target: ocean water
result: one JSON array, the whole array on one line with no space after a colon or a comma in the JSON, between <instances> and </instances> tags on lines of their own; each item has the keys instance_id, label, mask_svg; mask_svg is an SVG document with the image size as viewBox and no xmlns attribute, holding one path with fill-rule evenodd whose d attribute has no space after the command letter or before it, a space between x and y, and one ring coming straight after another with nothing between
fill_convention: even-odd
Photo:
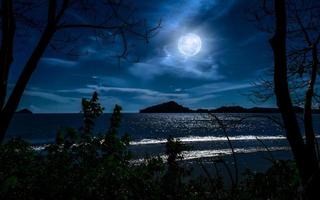
<instances>
[{"instance_id":1,"label":"ocean water","mask_svg":"<svg viewBox=\"0 0 320 200\"><path fill-rule=\"evenodd\" d=\"M256 152L267 151L266 147L271 151L284 151L289 150L284 131L280 124L274 123L274 120L281 122L279 114L215 114L222 123L223 127L211 116L207 114L196 113L178 114L149 114L145 113L143 114L123 114L121 123L120 134L127 133L130 135L132 140L130 148L138 158L147 155L164 155L166 138L170 135L180 140L189 146L189 150L182 153L185 159L206 158L210 158L223 155L229 155L232 153L228 140L229 139L236 153L252 153ZM68 127L79 128L82 123L82 114L16 114L8 130L7 139L15 137L20 137L31 143L36 147L53 142L56 134L58 130ZM112 114L103 114L96 122L95 131L98 133L104 133L109 126L109 119ZM317 133L320 133L320 115L314 115L314 126Z\"/></svg>"}]
</instances>

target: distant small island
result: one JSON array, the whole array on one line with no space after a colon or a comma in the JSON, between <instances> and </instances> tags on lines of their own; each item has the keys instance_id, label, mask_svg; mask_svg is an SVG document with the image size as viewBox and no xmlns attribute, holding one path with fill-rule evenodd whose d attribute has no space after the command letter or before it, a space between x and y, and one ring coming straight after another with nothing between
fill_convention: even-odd
<instances>
[{"instance_id":1,"label":"distant small island","mask_svg":"<svg viewBox=\"0 0 320 200\"><path fill-rule=\"evenodd\" d=\"M183 106L174 101L170 101L168 102L148 107L140 110L139 113L206 113L210 112L215 113L278 113L280 112L278 108L268 108L260 107L246 108L239 106L224 106L214 109L201 109L193 110L189 108ZM295 109L297 113L301 113L303 112L303 108L299 107L295 107ZM320 109L316 109L313 113L320 113Z\"/></svg>"},{"instance_id":2,"label":"distant small island","mask_svg":"<svg viewBox=\"0 0 320 200\"><path fill-rule=\"evenodd\" d=\"M33 114L32 111L28 110L30 109L25 108L23 109L22 109L16 112L16 113L21 114Z\"/></svg>"},{"instance_id":3,"label":"distant small island","mask_svg":"<svg viewBox=\"0 0 320 200\"><path fill-rule=\"evenodd\" d=\"M173 101L170 101L168 102L153 106L140 110L140 113L189 113L194 111L186 107L184 107Z\"/></svg>"}]
</instances>

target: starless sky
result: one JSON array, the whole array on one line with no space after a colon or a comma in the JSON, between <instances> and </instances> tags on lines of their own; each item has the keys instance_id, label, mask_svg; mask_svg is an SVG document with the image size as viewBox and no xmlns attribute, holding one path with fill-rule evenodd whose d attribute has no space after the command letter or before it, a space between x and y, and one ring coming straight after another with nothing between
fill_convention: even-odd
<instances>
[{"instance_id":1,"label":"starless sky","mask_svg":"<svg viewBox=\"0 0 320 200\"><path fill-rule=\"evenodd\" d=\"M255 0L154 0L144 1L132 1L138 9L136 13L137 17L147 20L150 26L157 24L160 19L162 20L161 27L149 43L133 36L129 39L129 57L139 57L139 62L121 61L120 66L115 56L119 52L119 48L104 44L89 33L82 41L80 49L87 54L74 58L70 58L48 50L41 60L28 85L20 104L19 108L28 108L35 112L80 112L81 97L90 97L93 91L99 92L102 105L106 108L106 112L110 112L115 104L120 104L126 112L135 112L144 107L172 100L191 108L212 108L224 105L240 105L246 107L257 106L249 100L248 95L243 95L252 89L251 83L265 74L263 73L272 67L272 56L268 41L270 35L258 31L254 24L248 21L247 9L261 1ZM195 56L186 58L178 50L177 44L180 36L191 33L199 35L202 41L201 51ZM15 82L29 53L26 49L16 48L16 57L10 79L11 84ZM38 36L36 32L23 42L30 44L36 43ZM76 20L83 21L87 20L69 12ZM267 102L258 106L274 106L274 102Z\"/></svg>"}]
</instances>

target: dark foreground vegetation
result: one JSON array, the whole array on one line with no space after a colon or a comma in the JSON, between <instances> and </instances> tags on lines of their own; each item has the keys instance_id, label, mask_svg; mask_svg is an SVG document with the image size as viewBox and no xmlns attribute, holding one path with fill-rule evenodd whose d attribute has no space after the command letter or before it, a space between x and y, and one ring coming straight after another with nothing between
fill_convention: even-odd
<instances>
[{"instance_id":1,"label":"dark foreground vegetation","mask_svg":"<svg viewBox=\"0 0 320 200\"><path fill-rule=\"evenodd\" d=\"M58 132L55 144L48 145L45 150L39 151L34 150L31 145L20 139L13 139L0 146L0 199L262 199L298 199L301 195L299 191L300 181L295 165L292 161L272 161L273 165L264 173L254 173L249 171L243 174L239 183L228 185L224 183L224 178L203 167L205 176L196 176L192 173L192 169L184 166L180 161L182 159L181 152L186 149L185 145L172 138L168 138L166 146L166 160L159 157L147 157L141 162L132 161L132 155L128 149L130 139L128 135L118 136L118 130L121 119L121 107L116 105L113 112L109 129L105 133L97 135L93 134L94 120L101 115L103 110L98 101L97 92L93 96L90 100L83 99L82 103L84 120L83 125L80 129L66 129Z\"/></svg>"}]
</instances>

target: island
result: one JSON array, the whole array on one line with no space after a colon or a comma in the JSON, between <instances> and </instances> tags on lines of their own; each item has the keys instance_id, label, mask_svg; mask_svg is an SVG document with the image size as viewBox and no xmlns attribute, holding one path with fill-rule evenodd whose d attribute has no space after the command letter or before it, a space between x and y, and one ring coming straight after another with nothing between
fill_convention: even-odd
<instances>
[{"instance_id":1,"label":"island","mask_svg":"<svg viewBox=\"0 0 320 200\"><path fill-rule=\"evenodd\" d=\"M33 114L32 111L28 110L30 109L25 108L23 109L22 109L16 112L18 114Z\"/></svg>"},{"instance_id":2,"label":"island","mask_svg":"<svg viewBox=\"0 0 320 200\"><path fill-rule=\"evenodd\" d=\"M157 105L145 108L145 109L140 110L140 113L188 113L193 112L192 110L186 107L184 107L173 101L171 101Z\"/></svg>"},{"instance_id":3,"label":"island","mask_svg":"<svg viewBox=\"0 0 320 200\"><path fill-rule=\"evenodd\" d=\"M278 113L280 112L278 108L270 108L260 107L246 108L239 106L223 106L218 108L212 109L204 109L202 108L194 110L191 109L183 106L174 101L170 101L168 102L148 107L140 110L140 113L209 113L207 112L214 113ZM303 112L303 108L299 107L294 107L294 108L297 113L301 113ZM320 109L315 109L314 108L313 113L320 113Z\"/></svg>"}]
</instances>

